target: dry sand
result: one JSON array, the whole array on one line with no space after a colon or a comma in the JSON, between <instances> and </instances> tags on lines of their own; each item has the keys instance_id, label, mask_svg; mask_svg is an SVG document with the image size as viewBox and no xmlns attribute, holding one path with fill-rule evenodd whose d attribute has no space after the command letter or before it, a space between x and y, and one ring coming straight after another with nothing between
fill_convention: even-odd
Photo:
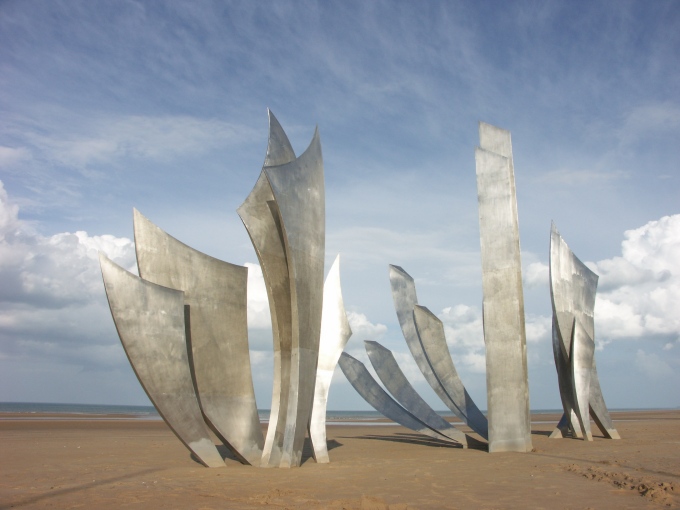
<instances>
[{"instance_id":1,"label":"dry sand","mask_svg":"<svg viewBox=\"0 0 680 510\"><path fill-rule=\"evenodd\" d=\"M597 435L592 443L571 439L552 440L547 437L559 416L536 415L533 427L534 452L525 454L489 454L482 450L447 447L398 426L328 426L331 464L317 465L306 450L306 461L297 469L263 469L244 466L227 457L225 468L208 469L195 462L163 422L134 419L94 419L86 416L0 415L0 508L139 508L204 509L321 508L350 509L515 508L581 509L624 508L680 508L680 411L648 411L613 414L622 441L607 440Z\"/></svg>"}]
</instances>

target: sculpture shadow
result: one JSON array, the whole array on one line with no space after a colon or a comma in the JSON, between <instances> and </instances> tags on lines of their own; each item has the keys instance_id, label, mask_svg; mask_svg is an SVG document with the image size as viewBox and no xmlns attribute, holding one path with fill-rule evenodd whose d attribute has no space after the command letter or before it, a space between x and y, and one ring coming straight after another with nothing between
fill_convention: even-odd
<instances>
[{"instance_id":1,"label":"sculpture shadow","mask_svg":"<svg viewBox=\"0 0 680 510\"><path fill-rule=\"evenodd\" d=\"M344 446L343 445L343 444L333 439L327 441L327 447L328 451L329 451L338 447Z\"/></svg>"},{"instance_id":2,"label":"sculpture shadow","mask_svg":"<svg viewBox=\"0 0 680 510\"><path fill-rule=\"evenodd\" d=\"M305 438L302 454L302 459L301 464L303 464L309 460L314 460L314 456L313 447L310 438ZM229 448L221 444L217 444L216 447L221 456L225 461L229 461L229 460L242 463L233 453ZM343 446L343 444L333 439L327 441L327 449L330 451L336 448ZM192 453L189 457L195 462L202 465L202 464L196 455Z\"/></svg>"},{"instance_id":3,"label":"sculpture shadow","mask_svg":"<svg viewBox=\"0 0 680 510\"><path fill-rule=\"evenodd\" d=\"M310 460L314 461L314 452L312 443L310 438L306 436L304 443L301 460L301 465ZM335 440L331 439L332 440L327 440L327 450L330 451L338 447L343 446L343 444Z\"/></svg>"},{"instance_id":4,"label":"sculpture shadow","mask_svg":"<svg viewBox=\"0 0 680 510\"><path fill-rule=\"evenodd\" d=\"M382 435L372 434L361 436L357 436L351 437L347 436L343 438L367 440L375 440L411 444L423 446L456 449L464 449L461 444L440 440L417 434L399 433L392 435ZM476 443L483 444L476 441L474 442ZM486 448L486 444L482 446Z\"/></svg>"},{"instance_id":5,"label":"sculpture shadow","mask_svg":"<svg viewBox=\"0 0 680 510\"><path fill-rule=\"evenodd\" d=\"M216 447L219 453L224 460L232 460L237 462L242 463L240 459L238 459L228 447L222 444L217 444Z\"/></svg>"}]
</instances>

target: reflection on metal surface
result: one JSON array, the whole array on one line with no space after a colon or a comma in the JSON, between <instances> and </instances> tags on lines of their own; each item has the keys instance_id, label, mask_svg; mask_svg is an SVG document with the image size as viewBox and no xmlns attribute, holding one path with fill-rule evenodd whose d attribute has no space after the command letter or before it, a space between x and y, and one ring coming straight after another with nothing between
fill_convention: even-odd
<instances>
[{"instance_id":1,"label":"reflection on metal surface","mask_svg":"<svg viewBox=\"0 0 680 510\"><path fill-rule=\"evenodd\" d=\"M418 367L431 387L447 407L457 416L485 439L487 438L487 420L474 403L465 390L458 376L445 343L445 339L437 329L437 317L432 318L418 306L414 280L403 268L390 264L389 269L393 300L402 332L411 353ZM418 317L422 320L419 327L415 321ZM425 336L421 336L420 326Z\"/></svg>"},{"instance_id":2,"label":"reflection on metal surface","mask_svg":"<svg viewBox=\"0 0 680 510\"><path fill-rule=\"evenodd\" d=\"M485 123L479 122L480 145L475 152L479 210L483 295L483 320L486 351L489 447L490 452L511 451L526 452L532 449L530 425L529 399L526 345L518 220L513 161L510 132Z\"/></svg>"},{"instance_id":3,"label":"reflection on metal surface","mask_svg":"<svg viewBox=\"0 0 680 510\"><path fill-rule=\"evenodd\" d=\"M258 257L266 284L272 325L274 362L272 399L269 424L263 450L262 465L269 465L270 459L275 466L276 460L280 460L286 421L291 360L292 336L292 324L289 276L278 216L272 215L272 207L275 207L272 194L266 176L262 172L253 190L244 203L237 211L248 232Z\"/></svg>"},{"instance_id":4,"label":"reflection on metal surface","mask_svg":"<svg viewBox=\"0 0 680 510\"><path fill-rule=\"evenodd\" d=\"M458 442L467 448L467 438L464 434L436 413L419 395L407 379L396 361L391 351L374 341L365 341L365 347L372 365L381 381L388 391L392 394L399 404L432 429L454 441Z\"/></svg>"},{"instance_id":5,"label":"reflection on metal surface","mask_svg":"<svg viewBox=\"0 0 680 510\"><path fill-rule=\"evenodd\" d=\"M414 316L414 308L417 304L417 298L414 280L403 268L393 265L389 265L390 281L394 304L403 335L411 353L418 367L428 383L446 406L461 419L465 421L465 416L448 395L434 373L421 344L416 327Z\"/></svg>"},{"instance_id":6,"label":"reflection on metal surface","mask_svg":"<svg viewBox=\"0 0 680 510\"><path fill-rule=\"evenodd\" d=\"M571 377L574 383L574 393L575 397L574 406L574 411L583 434L584 438L589 441L592 441L592 436L589 415L589 396L590 390L592 361L594 354L595 345L593 339L587 333L579 320L575 318L574 323L570 357L571 361Z\"/></svg>"},{"instance_id":7,"label":"reflection on metal surface","mask_svg":"<svg viewBox=\"0 0 680 510\"><path fill-rule=\"evenodd\" d=\"M402 407L384 391L371 375L363 364L343 351L339 360L339 364L344 374L355 389L369 404L386 417L405 427L425 435L441 440L452 442L449 438L430 428L407 410Z\"/></svg>"},{"instance_id":8,"label":"reflection on metal surface","mask_svg":"<svg viewBox=\"0 0 680 510\"><path fill-rule=\"evenodd\" d=\"M242 462L259 465L262 453L263 437L257 411L251 372L247 327L247 268L230 264L208 256L180 242L163 231L134 209L135 245L140 276L147 281L184 292L184 300L189 316L189 343L191 351L191 363L200 403L206 422L219 438Z\"/></svg>"},{"instance_id":9,"label":"reflection on metal surface","mask_svg":"<svg viewBox=\"0 0 680 510\"><path fill-rule=\"evenodd\" d=\"M424 351L434 373L447 395L460 411L463 421L482 437L488 439L488 421L468 393L459 377L448 349L446 341L443 323L426 307L416 305L414 309L414 315L417 331Z\"/></svg>"},{"instance_id":10,"label":"reflection on metal surface","mask_svg":"<svg viewBox=\"0 0 680 510\"><path fill-rule=\"evenodd\" d=\"M317 130L307 150L296 160L286 136L278 122L270 111L270 132L267 155L261 174L253 190L238 212L251 238L261 264L269 298L274 332L274 385L269 428L263 450L262 465L288 467L300 465L304 437L311 415L318 357L323 293L323 275L325 248L325 200L323 167L319 135Z\"/></svg>"},{"instance_id":11,"label":"reflection on metal surface","mask_svg":"<svg viewBox=\"0 0 680 510\"><path fill-rule=\"evenodd\" d=\"M324 285L322 319L317 372L312 413L309 428L309 432L314 452L314 457L318 463L329 463L326 435L326 422L327 400L332 377L339 358L352 333L347 317L342 297L339 266L340 257L338 254L329 272Z\"/></svg>"},{"instance_id":12,"label":"reflection on metal surface","mask_svg":"<svg viewBox=\"0 0 680 510\"><path fill-rule=\"evenodd\" d=\"M119 336L129 360L142 386L161 416L180 440L208 467L224 467L224 462L210 438L209 431L203 419L193 384L185 335L185 305L183 292L154 284L135 276L116 265L103 255L100 255L100 264L109 305Z\"/></svg>"},{"instance_id":13,"label":"reflection on metal surface","mask_svg":"<svg viewBox=\"0 0 680 510\"><path fill-rule=\"evenodd\" d=\"M594 307L598 280L598 276L577 258L560 235L553 222L551 229L550 258L550 283L553 312L553 350L558 377L558 381L564 412L563 416L551 437L564 437L572 433L575 437L592 440L590 418L593 419L605 437L616 439L620 438L612 422L601 392L594 356Z\"/></svg>"}]
</instances>

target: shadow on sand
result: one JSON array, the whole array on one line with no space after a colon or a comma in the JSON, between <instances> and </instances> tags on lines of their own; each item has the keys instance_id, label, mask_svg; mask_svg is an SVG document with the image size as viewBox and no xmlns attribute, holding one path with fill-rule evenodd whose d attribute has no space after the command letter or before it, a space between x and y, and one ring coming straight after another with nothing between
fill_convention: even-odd
<instances>
[{"instance_id":1,"label":"shadow on sand","mask_svg":"<svg viewBox=\"0 0 680 510\"><path fill-rule=\"evenodd\" d=\"M439 440L418 434L397 433L392 435L376 435L372 434L368 435L351 437L351 439L374 440L396 442L424 446L457 449L463 449L462 445L455 443ZM479 441L472 437L468 436L468 448L471 449L486 451L488 449L486 443Z\"/></svg>"}]
</instances>

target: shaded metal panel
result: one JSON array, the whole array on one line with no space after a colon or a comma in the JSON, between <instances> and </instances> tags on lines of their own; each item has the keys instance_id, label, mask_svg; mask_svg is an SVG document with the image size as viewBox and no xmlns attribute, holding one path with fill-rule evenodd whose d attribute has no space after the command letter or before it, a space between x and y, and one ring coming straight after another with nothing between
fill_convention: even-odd
<instances>
[{"instance_id":1,"label":"shaded metal panel","mask_svg":"<svg viewBox=\"0 0 680 510\"><path fill-rule=\"evenodd\" d=\"M305 434L311 414L316 378L322 310L325 243L325 199L323 166L320 141L317 129L308 149L297 159L287 164L263 169L271 187L280 217L290 282L292 329L292 342L289 398L283 444L279 467L299 466Z\"/></svg>"},{"instance_id":2,"label":"shaded metal panel","mask_svg":"<svg viewBox=\"0 0 680 510\"><path fill-rule=\"evenodd\" d=\"M407 345L418 367L428 383L446 406L462 420L466 422L466 417L463 411L451 399L434 373L420 340L414 318L414 308L417 303L417 298L414 280L403 268L393 265L389 265L390 282L395 309Z\"/></svg>"},{"instance_id":3,"label":"shaded metal panel","mask_svg":"<svg viewBox=\"0 0 680 510\"><path fill-rule=\"evenodd\" d=\"M184 295L181 291L164 287L145 281L121 268L100 253L100 264L109 305L119 336L129 360L143 388L161 416L179 439L208 467L224 467L224 462L212 441L207 427L203 419L192 380L185 335Z\"/></svg>"},{"instance_id":4,"label":"shaded metal panel","mask_svg":"<svg viewBox=\"0 0 680 510\"><path fill-rule=\"evenodd\" d=\"M287 260L280 217L268 179L263 170L252 191L237 211L248 232L262 269L269 302L273 333L273 351L274 365L272 399L269 422L261 462L263 466L276 466L280 462L286 425L286 417L288 406L292 343L291 291ZM286 135L273 113L269 111L269 136L265 166L289 163L295 159L295 155Z\"/></svg>"},{"instance_id":5,"label":"shaded metal panel","mask_svg":"<svg viewBox=\"0 0 680 510\"><path fill-rule=\"evenodd\" d=\"M521 271L518 219L510 133L505 130L480 122L480 146L475 152L479 211L482 265L484 338L486 347L489 447L489 452L508 451L531 451L529 400L525 326Z\"/></svg>"},{"instance_id":6,"label":"shaded metal panel","mask_svg":"<svg viewBox=\"0 0 680 510\"><path fill-rule=\"evenodd\" d=\"M565 437L570 433L579 438L583 436L576 412L576 399L571 368L570 357L574 323L573 302L562 298L555 299L555 296L566 296L571 294L572 267L570 254L562 247L562 241L553 225L551 231L550 258L550 283L551 301L553 309L552 334L552 341L553 351L558 377L558 385L563 407L565 413L550 437L555 438Z\"/></svg>"},{"instance_id":7,"label":"shaded metal panel","mask_svg":"<svg viewBox=\"0 0 680 510\"><path fill-rule=\"evenodd\" d=\"M485 439L488 438L488 420L479 409L466 390L458 374L448 349L446 341L443 323L426 307L416 305L414 309L415 323L423 349L430 363L432 370L449 397L462 413L464 422Z\"/></svg>"},{"instance_id":8,"label":"shaded metal panel","mask_svg":"<svg viewBox=\"0 0 680 510\"><path fill-rule=\"evenodd\" d=\"M259 466L262 454L263 438L256 405L250 362L247 327L247 268L227 263L206 255L182 243L159 228L135 209L134 214L135 245L140 276L149 282L183 291L185 304L189 310L191 360L200 404L208 425L241 461Z\"/></svg>"},{"instance_id":9,"label":"shaded metal panel","mask_svg":"<svg viewBox=\"0 0 680 510\"><path fill-rule=\"evenodd\" d=\"M407 428L436 439L451 442L449 438L433 430L396 402L381 388L362 363L343 351L339 360L339 364L344 374L355 389L369 404L386 417Z\"/></svg>"},{"instance_id":10,"label":"shaded metal panel","mask_svg":"<svg viewBox=\"0 0 680 510\"><path fill-rule=\"evenodd\" d=\"M571 375L571 367L570 358L564 354L564 344L561 339L560 332L555 315L553 315L552 340L553 352L557 370L559 391L565 413L560 420L556 428L550 436L552 438L560 438L565 437L571 432L576 438L582 438L582 432L580 427L572 428L572 423L577 423L578 419L574 410L575 404L575 400L573 382ZM573 327L573 320L569 330Z\"/></svg>"},{"instance_id":11,"label":"shaded metal panel","mask_svg":"<svg viewBox=\"0 0 680 510\"><path fill-rule=\"evenodd\" d=\"M332 377L339 358L352 333L347 317L342 296L340 276L340 257L338 254L329 272L324 285L321 329L318 362L312 412L309 427L309 434L312 444L315 458L318 463L329 463L326 435L326 422L327 400Z\"/></svg>"},{"instance_id":12,"label":"shaded metal panel","mask_svg":"<svg viewBox=\"0 0 680 510\"><path fill-rule=\"evenodd\" d=\"M264 166L275 166L285 164L293 161L296 157L292 147L286 134L279 122L272 112L268 108L269 126L269 132L267 153L265 159Z\"/></svg>"},{"instance_id":13,"label":"shaded metal panel","mask_svg":"<svg viewBox=\"0 0 680 510\"><path fill-rule=\"evenodd\" d=\"M584 439L592 442L592 437L589 414L589 399L590 391L592 362L595 348L594 342L590 336L586 333L585 329L576 318L573 329L573 336L571 344L571 375L574 381L575 411Z\"/></svg>"},{"instance_id":14,"label":"shaded metal panel","mask_svg":"<svg viewBox=\"0 0 680 510\"><path fill-rule=\"evenodd\" d=\"M562 421L566 421L576 437L589 437L590 422L585 419L589 408L591 417L606 437L616 439L621 438L613 425L603 398L597 373L594 355L588 359L572 360L573 338L577 338L576 328L581 328L579 335L589 338L594 352L594 309L598 277L573 254L553 223L551 227L550 260L550 286L553 311L553 347L561 396L565 413ZM577 363L581 380L587 379L589 373L589 389L586 394L582 386L579 393L575 387L580 384L574 374L574 363ZM556 430L550 437L560 437L565 434Z\"/></svg>"},{"instance_id":15,"label":"shaded metal panel","mask_svg":"<svg viewBox=\"0 0 680 510\"><path fill-rule=\"evenodd\" d=\"M403 373L391 351L374 341L364 341L366 350L372 365L383 384L394 397L398 403L429 427L452 440L458 442L467 448L467 439L464 433L453 426L434 411L420 396L412 386Z\"/></svg>"},{"instance_id":16,"label":"shaded metal panel","mask_svg":"<svg viewBox=\"0 0 680 510\"><path fill-rule=\"evenodd\" d=\"M237 211L247 230L261 266L269 300L273 337L273 351L274 365L272 399L269 424L263 450L262 465L277 465L280 460L284 437L288 404L292 341L292 324L289 274L280 221L271 188L263 171L252 191Z\"/></svg>"}]
</instances>

